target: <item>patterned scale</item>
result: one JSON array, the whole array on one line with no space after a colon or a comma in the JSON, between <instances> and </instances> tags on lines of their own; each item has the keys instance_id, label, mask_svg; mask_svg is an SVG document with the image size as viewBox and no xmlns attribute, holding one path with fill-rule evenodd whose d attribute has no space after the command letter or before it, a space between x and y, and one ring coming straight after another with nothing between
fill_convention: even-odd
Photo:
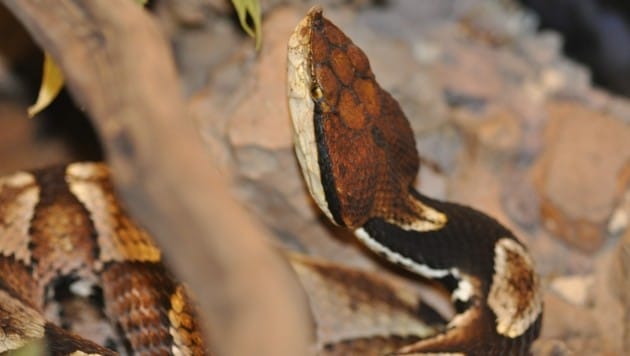
<instances>
[{"instance_id":1,"label":"patterned scale","mask_svg":"<svg viewBox=\"0 0 630 356\"><path fill-rule=\"evenodd\" d=\"M113 355L117 352L136 355L207 355L196 314L183 287L174 280L162 262L160 252L147 233L129 219L115 197L106 167L97 163L75 163L70 165L14 174L0 179L0 294L0 352L18 349L33 342L39 343L41 349L52 355L81 354L79 353ZM67 287L65 292L87 300L102 309L101 313L114 331L114 339L106 343L109 348L118 345L118 350L108 349L53 323L52 319L59 319L64 327L72 323L66 319L68 312L60 301L63 286Z\"/></svg>"}]
</instances>

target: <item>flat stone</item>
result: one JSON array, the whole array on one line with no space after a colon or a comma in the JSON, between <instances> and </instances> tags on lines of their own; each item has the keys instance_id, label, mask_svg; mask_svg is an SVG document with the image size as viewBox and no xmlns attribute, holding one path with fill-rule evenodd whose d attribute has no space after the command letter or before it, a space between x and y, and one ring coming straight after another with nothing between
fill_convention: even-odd
<instances>
[{"instance_id":1,"label":"flat stone","mask_svg":"<svg viewBox=\"0 0 630 356\"><path fill-rule=\"evenodd\" d=\"M510 172L503 181L502 185L503 189L501 193L501 198L502 204L508 216L522 227L528 230L533 230L540 224L540 215L538 211L539 202L539 197L537 192L530 180L528 180L523 172L525 169L521 167L517 167Z\"/></svg>"},{"instance_id":2,"label":"flat stone","mask_svg":"<svg viewBox=\"0 0 630 356\"><path fill-rule=\"evenodd\" d=\"M575 355L564 342L560 340L556 339L539 339L541 340L536 340L532 346L532 354L535 356L570 356Z\"/></svg>"},{"instance_id":3,"label":"flat stone","mask_svg":"<svg viewBox=\"0 0 630 356\"><path fill-rule=\"evenodd\" d=\"M549 121L545 134L545 151L537 161L534 173L534 180L541 197L541 214L546 228L567 243L583 251L592 252L598 249L604 241L604 228L613 210L615 202L619 200L628 181L628 177L621 173L625 171L630 161L630 128L619 119L597 111L593 111L575 102L557 101L547 105Z\"/></svg>"},{"instance_id":4,"label":"flat stone","mask_svg":"<svg viewBox=\"0 0 630 356\"><path fill-rule=\"evenodd\" d=\"M625 193L623 198L614 211L611 216L608 222L608 233L611 235L619 235L625 231L627 231L628 226L630 222L630 190Z\"/></svg>"},{"instance_id":5,"label":"flat stone","mask_svg":"<svg viewBox=\"0 0 630 356\"><path fill-rule=\"evenodd\" d=\"M444 44L443 57L440 61L436 61L433 71L441 81L444 88L452 88L459 92L471 97L475 97L487 99L500 97L506 90L506 85L496 68L501 66L500 62L495 53L495 49L482 47L477 44L469 44L462 42L452 42Z\"/></svg>"},{"instance_id":6,"label":"flat stone","mask_svg":"<svg viewBox=\"0 0 630 356\"><path fill-rule=\"evenodd\" d=\"M600 352L605 350L610 351L609 346L602 343L596 321L592 312L567 302L551 293L547 293L544 299L545 311L543 315L543 327L540 339L536 343L534 355L556 355L556 353L548 352L557 348L559 355L590 355L601 354ZM555 346L548 348L550 344Z\"/></svg>"},{"instance_id":7,"label":"flat stone","mask_svg":"<svg viewBox=\"0 0 630 356\"><path fill-rule=\"evenodd\" d=\"M266 174L273 172L278 168L278 163L276 157L273 152L268 151L255 146L245 146L236 148L235 155L239 170L240 175L253 180L258 180Z\"/></svg>"},{"instance_id":8,"label":"flat stone","mask_svg":"<svg viewBox=\"0 0 630 356\"><path fill-rule=\"evenodd\" d=\"M616 243L596 255L593 284L590 291L590 300L584 311L592 314L601 339L600 343L616 355L626 354L630 347L630 312L630 278L628 274L630 267L630 231L624 238L620 238Z\"/></svg>"},{"instance_id":9,"label":"flat stone","mask_svg":"<svg viewBox=\"0 0 630 356\"><path fill-rule=\"evenodd\" d=\"M587 275L574 275L572 276L564 276L556 278L551 282L551 289L568 302L578 306L585 306L588 300L588 293L593 283L593 276Z\"/></svg>"},{"instance_id":10,"label":"flat stone","mask_svg":"<svg viewBox=\"0 0 630 356\"><path fill-rule=\"evenodd\" d=\"M487 150L489 154L498 154L501 156L510 156L517 152L522 136L521 127L514 114L505 107L497 106L492 106L480 113L472 113L469 111L462 111L457 115L456 120L459 125L476 137L479 143Z\"/></svg>"}]
</instances>

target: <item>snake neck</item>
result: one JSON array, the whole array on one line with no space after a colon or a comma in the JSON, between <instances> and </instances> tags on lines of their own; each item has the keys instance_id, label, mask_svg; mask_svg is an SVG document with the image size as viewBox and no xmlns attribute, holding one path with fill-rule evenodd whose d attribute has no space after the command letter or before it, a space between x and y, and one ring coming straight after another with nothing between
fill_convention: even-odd
<instances>
[{"instance_id":1,"label":"snake neck","mask_svg":"<svg viewBox=\"0 0 630 356\"><path fill-rule=\"evenodd\" d=\"M487 281L492 278L493 270L492 255L495 242L503 236L512 236L509 232L496 223L492 219L477 211L461 205L435 200L421 194L409 187L408 194L394 205L398 210L370 217L363 225L354 230L358 238L372 250L387 257L391 262L425 278L441 280L456 302L470 303L475 296L483 299L488 289ZM439 223L427 220L426 216L430 215L444 217ZM474 238L480 233L488 236L482 239Z\"/></svg>"},{"instance_id":2,"label":"snake neck","mask_svg":"<svg viewBox=\"0 0 630 356\"><path fill-rule=\"evenodd\" d=\"M373 244L378 244L400 256L398 260L406 259L405 267L425 277L434 278L441 278L449 275L458 278L465 274L481 281L489 280L494 273L493 258L496 242L503 238L513 239L513 234L494 219L470 207L430 198L418 192L413 188L409 188L403 204L399 209L403 213L375 216L370 218L357 230L358 234L368 235ZM426 215L431 215L443 217L439 224L427 222ZM484 288L486 283L480 282ZM411 221L415 218L416 222Z\"/></svg>"},{"instance_id":3,"label":"snake neck","mask_svg":"<svg viewBox=\"0 0 630 356\"><path fill-rule=\"evenodd\" d=\"M542 306L539 278L535 272L533 262L525 248L508 229L489 216L472 208L454 203L436 200L423 195L410 188L408 198L447 217L447 221L439 229L425 230L408 229L402 223L374 216L355 231L355 235L372 250L387 257L390 261L426 278L440 280L450 293L458 315L470 315L471 311L488 310L497 318L486 319L482 324L503 336L520 335L538 320ZM461 322L461 318L454 318L451 324Z\"/></svg>"}]
</instances>

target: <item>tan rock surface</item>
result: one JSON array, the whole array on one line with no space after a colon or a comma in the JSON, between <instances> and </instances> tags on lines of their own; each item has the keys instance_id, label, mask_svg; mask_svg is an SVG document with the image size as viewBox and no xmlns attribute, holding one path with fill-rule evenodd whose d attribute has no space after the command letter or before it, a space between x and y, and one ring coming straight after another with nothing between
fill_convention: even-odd
<instances>
[{"instance_id":1,"label":"tan rock surface","mask_svg":"<svg viewBox=\"0 0 630 356\"><path fill-rule=\"evenodd\" d=\"M549 122L546 131L546 149L538 161L535 173L535 181L541 196L542 204L541 209L545 227L568 243L584 251L593 252L604 242L604 227L610 216L616 203L621 197L628 183L628 177L623 174L630 164L630 128L618 118L591 110L573 102L555 102L548 105Z\"/></svg>"}]
</instances>

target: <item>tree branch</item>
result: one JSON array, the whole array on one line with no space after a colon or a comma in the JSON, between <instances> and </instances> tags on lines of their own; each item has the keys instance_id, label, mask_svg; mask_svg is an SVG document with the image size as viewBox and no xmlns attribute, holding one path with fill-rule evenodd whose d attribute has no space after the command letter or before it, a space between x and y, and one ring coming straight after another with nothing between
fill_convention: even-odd
<instances>
[{"instance_id":1,"label":"tree branch","mask_svg":"<svg viewBox=\"0 0 630 356\"><path fill-rule=\"evenodd\" d=\"M131 0L85 0L63 1L3 0L4 4L16 15L43 49L52 55L63 71L67 85L78 105L87 111L102 139L116 185L132 215L155 236L178 275L188 282L195 294L207 321L211 345L218 355L305 355L311 333L308 327L305 299L287 265L272 248L262 226L228 195L228 186L215 171L184 104L168 44L151 18Z\"/></svg>"}]
</instances>

